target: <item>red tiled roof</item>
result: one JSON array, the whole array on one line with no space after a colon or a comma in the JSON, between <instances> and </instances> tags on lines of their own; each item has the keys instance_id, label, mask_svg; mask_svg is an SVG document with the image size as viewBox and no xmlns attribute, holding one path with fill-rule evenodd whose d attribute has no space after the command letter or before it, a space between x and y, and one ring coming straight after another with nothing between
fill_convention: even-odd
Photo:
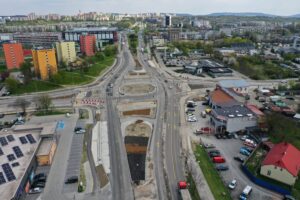
<instances>
[{"instance_id":1,"label":"red tiled roof","mask_svg":"<svg viewBox=\"0 0 300 200\"><path fill-rule=\"evenodd\" d=\"M215 92L214 90L210 96L211 101L215 104L229 104L237 102L235 101L237 100L233 100L235 99L223 91L219 89L216 89Z\"/></svg>"},{"instance_id":2,"label":"red tiled roof","mask_svg":"<svg viewBox=\"0 0 300 200\"><path fill-rule=\"evenodd\" d=\"M298 174L300 170L300 152L297 148L290 144L285 142L284 142L277 144L269 151L264 160L262 164L263 165L273 165L278 167L283 168L290 172L293 176L298 176Z\"/></svg>"},{"instance_id":3,"label":"red tiled roof","mask_svg":"<svg viewBox=\"0 0 300 200\"><path fill-rule=\"evenodd\" d=\"M254 113L259 116L264 116L264 113L260 111L257 107L257 106L250 104L245 105L248 107L246 108L248 108Z\"/></svg>"}]
</instances>

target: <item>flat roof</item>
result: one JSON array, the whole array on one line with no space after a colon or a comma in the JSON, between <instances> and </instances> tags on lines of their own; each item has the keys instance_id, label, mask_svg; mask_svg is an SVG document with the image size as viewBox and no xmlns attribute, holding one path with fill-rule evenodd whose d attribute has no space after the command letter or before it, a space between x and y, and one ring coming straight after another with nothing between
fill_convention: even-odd
<instances>
[{"instance_id":1,"label":"flat roof","mask_svg":"<svg viewBox=\"0 0 300 200\"><path fill-rule=\"evenodd\" d=\"M43 136L49 135L53 135L56 132L57 122L50 122L46 123L30 124L19 125L14 127L14 131L20 132L36 130L41 131L40 135Z\"/></svg>"},{"instance_id":2,"label":"flat roof","mask_svg":"<svg viewBox=\"0 0 300 200\"><path fill-rule=\"evenodd\" d=\"M117 31L117 28L113 27L89 27L87 28L75 28L70 30L64 31L65 33L80 32L95 32L100 31L98 32L105 31Z\"/></svg>"},{"instance_id":3,"label":"flat roof","mask_svg":"<svg viewBox=\"0 0 300 200\"><path fill-rule=\"evenodd\" d=\"M218 85L225 88L233 88L248 87L249 85L249 84L246 80L242 79L238 79L240 80L223 80L219 81Z\"/></svg>"},{"instance_id":4,"label":"flat roof","mask_svg":"<svg viewBox=\"0 0 300 200\"><path fill-rule=\"evenodd\" d=\"M31 134L36 141L35 143L31 144L26 137L27 142L26 144L22 144L19 138L25 136L29 133L18 133L1 131L0 133L0 137L6 137L6 139L8 135L12 135L15 139L12 141L8 141L8 144L4 146L2 144L1 146L2 152L3 150L3 155L0 156L0 165L2 166L4 164L8 163L12 170L16 178L15 180L9 181L8 181L7 177L4 172L2 167L1 166L0 168L0 172L2 172L5 178L6 182L7 183L0 184L0 187L1 199L11 199L14 195L20 184L22 178L27 169L33 155L38 145L39 138L38 133L31 133ZM18 158L13 150L15 146L19 147L24 156ZM9 161L7 155L11 155L9 154L13 154L15 158L15 160L11 161ZM12 164L18 162L20 166L12 167Z\"/></svg>"},{"instance_id":5,"label":"flat roof","mask_svg":"<svg viewBox=\"0 0 300 200\"><path fill-rule=\"evenodd\" d=\"M216 108L212 110L218 115L222 116L226 116L228 118L247 117L255 117L255 113L253 113L250 109L243 105L235 105L230 107Z\"/></svg>"},{"instance_id":6,"label":"flat roof","mask_svg":"<svg viewBox=\"0 0 300 200\"><path fill-rule=\"evenodd\" d=\"M47 155L48 155L54 142L56 142L51 138L46 138L42 139L42 140L37 153L36 156Z\"/></svg>"}]
</instances>

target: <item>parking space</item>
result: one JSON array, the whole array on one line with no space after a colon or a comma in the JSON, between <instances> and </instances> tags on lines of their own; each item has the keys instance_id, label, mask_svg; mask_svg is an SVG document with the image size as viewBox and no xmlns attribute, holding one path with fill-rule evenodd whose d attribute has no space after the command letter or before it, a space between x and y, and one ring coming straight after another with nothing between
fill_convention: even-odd
<instances>
[{"instance_id":1,"label":"parking space","mask_svg":"<svg viewBox=\"0 0 300 200\"><path fill-rule=\"evenodd\" d=\"M240 168L241 163L233 158L237 156L245 159L248 157L239 153L241 147L244 147L243 142L240 138L236 139L217 139L213 133L196 135L195 133L197 129L198 130L204 127L210 127L210 117L208 113L204 119L201 115L201 112L206 110L208 106L202 105L202 101L195 102L195 111L193 112L197 119L197 122L186 122L190 131L190 135L193 139L193 140L198 142L201 141L206 144L212 144L215 148L220 151L222 157L224 157L226 161L225 164L229 169L225 171L220 171L220 176L226 186L228 186L233 179L237 179L236 189L230 190L233 199L239 199L239 196L245 187L249 185L254 189L249 199L262 200L274 200L280 199L280 195L275 194L270 191L253 184L243 172ZM220 165L219 163L215 165Z\"/></svg>"}]
</instances>

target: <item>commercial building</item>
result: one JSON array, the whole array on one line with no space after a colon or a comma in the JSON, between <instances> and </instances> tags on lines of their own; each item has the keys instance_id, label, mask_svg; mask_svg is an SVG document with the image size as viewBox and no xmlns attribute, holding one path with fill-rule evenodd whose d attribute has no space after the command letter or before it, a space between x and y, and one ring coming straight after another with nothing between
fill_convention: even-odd
<instances>
[{"instance_id":1,"label":"commercial building","mask_svg":"<svg viewBox=\"0 0 300 200\"><path fill-rule=\"evenodd\" d=\"M13 35L13 39L18 42L23 44L23 46L30 47L44 46L51 47L54 43L62 40L62 34L58 32L37 32L33 33L14 33Z\"/></svg>"},{"instance_id":2,"label":"commercial building","mask_svg":"<svg viewBox=\"0 0 300 200\"><path fill-rule=\"evenodd\" d=\"M176 41L180 39L180 29L173 28L169 28L171 29L168 29L168 40L172 42L172 41Z\"/></svg>"},{"instance_id":3,"label":"commercial building","mask_svg":"<svg viewBox=\"0 0 300 200\"><path fill-rule=\"evenodd\" d=\"M47 48L40 47L32 49L32 54L34 66L35 74L41 78L42 80L46 80L49 79L50 75L56 74L57 72L57 65L55 53L55 49L53 48Z\"/></svg>"},{"instance_id":4,"label":"commercial building","mask_svg":"<svg viewBox=\"0 0 300 200\"><path fill-rule=\"evenodd\" d=\"M206 73L213 77L231 76L232 76L233 71L227 67L217 62L211 60L205 59L200 61L200 65L202 66L204 72L208 72Z\"/></svg>"},{"instance_id":5,"label":"commercial building","mask_svg":"<svg viewBox=\"0 0 300 200\"><path fill-rule=\"evenodd\" d=\"M4 52L7 69L10 70L15 68L19 68L20 66L24 61L23 49L21 44L19 43L12 42L8 43L4 43L3 46L3 50Z\"/></svg>"},{"instance_id":6,"label":"commercial building","mask_svg":"<svg viewBox=\"0 0 300 200\"><path fill-rule=\"evenodd\" d=\"M93 56L95 54L96 48L96 39L95 35L81 35L80 38L80 47L81 53L87 56Z\"/></svg>"},{"instance_id":7,"label":"commercial building","mask_svg":"<svg viewBox=\"0 0 300 200\"><path fill-rule=\"evenodd\" d=\"M96 39L96 45L98 49L109 44L113 44L113 43L118 41L118 39L117 28L100 27L91 27L89 28L77 28L63 32L63 39L66 41L73 41L79 43L80 41L80 36L83 35L94 35Z\"/></svg>"},{"instance_id":8,"label":"commercial building","mask_svg":"<svg viewBox=\"0 0 300 200\"><path fill-rule=\"evenodd\" d=\"M278 181L289 185L294 185L296 180L297 180L300 169L300 152L297 148L290 144L285 142L283 142L273 146L273 147L268 153L262 163L261 167L260 174L267 177Z\"/></svg>"},{"instance_id":9,"label":"commercial building","mask_svg":"<svg viewBox=\"0 0 300 200\"><path fill-rule=\"evenodd\" d=\"M56 47L57 59L58 63L64 62L67 63L67 64L76 60L75 42L58 42L56 43Z\"/></svg>"}]
</instances>

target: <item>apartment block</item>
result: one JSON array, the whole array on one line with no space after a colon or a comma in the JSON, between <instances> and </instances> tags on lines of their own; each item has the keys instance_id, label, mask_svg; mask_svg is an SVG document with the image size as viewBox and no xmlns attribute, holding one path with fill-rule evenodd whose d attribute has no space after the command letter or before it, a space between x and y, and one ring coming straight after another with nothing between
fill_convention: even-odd
<instances>
[{"instance_id":1,"label":"apartment block","mask_svg":"<svg viewBox=\"0 0 300 200\"><path fill-rule=\"evenodd\" d=\"M22 45L20 43L16 43L10 42L12 43L7 43L3 44L3 49L5 57L6 65L8 70L16 68L19 68L21 64L22 63L24 62L24 58Z\"/></svg>"},{"instance_id":2,"label":"apartment block","mask_svg":"<svg viewBox=\"0 0 300 200\"><path fill-rule=\"evenodd\" d=\"M95 35L81 35L80 38L80 47L81 53L82 53L87 56L93 56L95 54L96 44L96 39Z\"/></svg>"},{"instance_id":3,"label":"apartment block","mask_svg":"<svg viewBox=\"0 0 300 200\"><path fill-rule=\"evenodd\" d=\"M68 63L72 62L76 60L76 53L75 46L75 42L57 42L56 45L57 60L59 64L60 63L63 62Z\"/></svg>"},{"instance_id":4,"label":"apartment block","mask_svg":"<svg viewBox=\"0 0 300 200\"><path fill-rule=\"evenodd\" d=\"M36 76L39 76L42 80L46 80L49 79L50 75L56 74L57 72L57 65L55 53L55 49L53 48L47 48L40 47L32 49L32 54L34 66L34 68Z\"/></svg>"}]
</instances>

